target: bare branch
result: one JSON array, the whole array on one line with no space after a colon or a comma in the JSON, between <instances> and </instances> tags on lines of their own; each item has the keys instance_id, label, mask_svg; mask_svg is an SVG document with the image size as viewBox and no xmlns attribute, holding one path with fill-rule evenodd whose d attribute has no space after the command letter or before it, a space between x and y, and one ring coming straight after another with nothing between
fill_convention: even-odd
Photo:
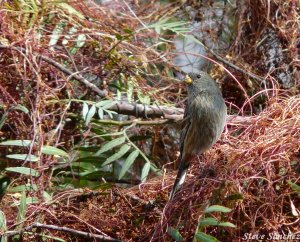
<instances>
[{"instance_id":1,"label":"bare branch","mask_svg":"<svg viewBox=\"0 0 300 242\"><path fill-rule=\"evenodd\" d=\"M180 108L168 107L164 106L152 105L147 105L132 103L122 101L115 104L115 105L110 108L110 110L118 112L120 114L131 115L136 117L153 118L177 119L181 119L184 112L184 110Z\"/></svg>"},{"instance_id":2,"label":"bare branch","mask_svg":"<svg viewBox=\"0 0 300 242\"><path fill-rule=\"evenodd\" d=\"M31 231L35 228L42 228L52 230L60 231L72 234L76 236L84 237L90 239L95 239L103 241L120 242L120 240L112 238L107 236L90 233L85 232L65 227L61 227L53 225L45 225L40 223L36 223L21 229L23 230L15 231L8 231L2 234L2 236L9 237L11 237L15 235L19 235L27 231Z\"/></svg>"},{"instance_id":3,"label":"bare branch","mask_svg":"<svg viewBox=\"0 0 300 242\"><path fill-rule=\"evenodd\" d=\"M95 121L95 124L105 124L119 126L119 127L128 126L132 124L140 125L141 126L149 126L162 125L170 123L174 123L175 120L173 119L166 119L148 120L141 120L137 119L124 121L119 121L107 119L101 119L103 120L99 120ZM179 118L183 116L182 115L178 115Z\"/></svg>"},{"instance_id":4,"label":"bare branch","mask_svg":"<svg viewBox=\"0 0 300 242\"><path fill-rule=\"evenodd\" d=\"M38 57L42 59L44 61L50 64L58 69L62 72L66 74L79 81L91 89L95 92L101 97L106 97L108 93L107 90L101 90L96 86L92 83L87 80L82 76L79 74L73 73L75 72L65 67L59 63L48 57L43 55L37 54L36 53L36 57ZM2 45L0 42L0 49L9 49L22 52L22 53L26 54L26 49L25 49L21 47L8 46Z\"/></svg>"}]
</instances>

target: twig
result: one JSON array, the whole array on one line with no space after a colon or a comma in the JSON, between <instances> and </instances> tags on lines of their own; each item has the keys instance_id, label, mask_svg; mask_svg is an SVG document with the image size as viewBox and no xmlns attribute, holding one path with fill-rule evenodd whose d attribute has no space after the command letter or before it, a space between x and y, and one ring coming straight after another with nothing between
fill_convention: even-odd
<instances>
[{"instance_id":1,"label":"twig","mask_svg":"<svg viewBox=\"0 0 300 242\"><path fill-rule=\"evenodd\" d=\"M79 74L74 73L74 72L69 69L65 67L59 63L50 58L40 54L36 54L36 57L38 57L42 59L44 61L50 64L58 69L64 73L79 81L91 89L95 92L101 97L106 97L108 93L107 90L101 90L96 86L92 83L87 80ZM17 51L19 51L25 54L26 54L26 49L25 49L21 47L7 46L0 44L0 49L11 49Z\"/></svg>"},{"instance_id":2,"label":"twig","mask_svg":"<svg viewBox=\"0 0 300 242\"><path fill-rule=\"evenodd\" d=\"M257 80L261 82L264 82L265 80L259 76L251 72L246 71L243 69L237 66L230 62L218 55L212 50L205 45L203 44L207 51L209 51L217 60L222 62L224 64L236 70Z\"/></svg>"},{"instance_id":3,"label":"twig","mask_svg":"<svg viewBox=\"0 0 300 242\"><path fill-rule=\"evenodd\" d=\"M168 119L150 120L139 120L137 119L125 121L120 121L104 119L102 120L97 120L93 123L98 124L104 124L113 125L121 127L127 126L133 124L139 125L142 126L146 126L151 125L149 126L156 125L161 125L171 123L175 122L174 121L174 119ZM181 115L177 117L181 119Z\"/></svg>"},{"instance_id":4,"label":"twig","mask_svg":"<svg viewBox=\"0 0 300 242\"><path fill-rule=\"evenodd\" d=\"M124 0L123 1L123 2L127 7L131 13L135 18L135 19L139 21L142 26L147 29L148 29L148 26L142 22L140 18L138 18L138 17L135 13L131 8L128 3Z\"/></svg>"},{"instance_id":5,"label":"twig","mask_svg":"<svg viewBox=\"0 0 300 242\"><path fill-rule=\"evenodd\" d=\"M254 79L255 79L261 82L264 82L265 80L259 76L253 73L246 71L243 69L235 65L224 59L220 56L213 52L214 51L209 50L209 51L214 57L228 66L240 72L253 78Z\"/></svg>"},{"instance_id":6,"label":"twig","mask_svg":"<svg viewBox=\"0 0 300 242\"><path fill-rule=\"evenodd\" d=\"M9 237L16 235L19 235L27 231L31 231L35 228L42 228L52 230L60 231L72 234L78 236L84 237L90 239L97 239L103 241L107 241L120 242L120 240L106 236L95 234L93 233L89 233L65 227L60 227L53 225L47 225L39 223L35 223L22 229L23 230L15 231L8 231L2 234L2 236Z\"/></svg>"}]
</instances>

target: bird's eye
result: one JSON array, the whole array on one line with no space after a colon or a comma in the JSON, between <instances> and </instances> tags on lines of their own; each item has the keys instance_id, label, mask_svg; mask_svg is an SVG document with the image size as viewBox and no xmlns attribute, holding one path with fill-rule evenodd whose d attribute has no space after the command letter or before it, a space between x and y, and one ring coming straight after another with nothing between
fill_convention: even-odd
<instances>
[{"instance_id":1,"label":"bird's eye","mask_svg":"<svg viewBox=\"0 0 300 242\"><path fill-rule=\"evenodd\" d=\"M196 77L198 78L196 79L198 79L202 78L201 77L200 73L199 75L198 73Z\"/></svg>"}]
</instances>

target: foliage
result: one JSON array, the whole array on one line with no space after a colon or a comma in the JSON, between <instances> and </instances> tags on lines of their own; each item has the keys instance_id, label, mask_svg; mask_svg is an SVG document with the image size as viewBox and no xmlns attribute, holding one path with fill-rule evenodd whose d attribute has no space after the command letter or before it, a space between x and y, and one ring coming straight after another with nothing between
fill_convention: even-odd
<instances>
[{"instance_id":1,"label":"foliage","mask_svg":"<svg viewBox=\"0 0 300 242\"><path fill-rule=\"evenodd\" d=\"M215 242L220 241L214 237L204 232L204 229L208 226L215 226L224 227L235 228L237 227L233 224L229 222L219 222L216 218L212 217L206 217L206 216L202 218L199 218L198 224L194 237L193 241L210 242ZM224 213L228 213L232 211L232 210L226 207L219 205L213 205L208 207L204 210L204 214L210 214L214 212ZM183 240L183 238L180 234L179 231L171 227L168 230L168 232L172 237L175 241L179 242Z\"/></svg>"}]
</instances>

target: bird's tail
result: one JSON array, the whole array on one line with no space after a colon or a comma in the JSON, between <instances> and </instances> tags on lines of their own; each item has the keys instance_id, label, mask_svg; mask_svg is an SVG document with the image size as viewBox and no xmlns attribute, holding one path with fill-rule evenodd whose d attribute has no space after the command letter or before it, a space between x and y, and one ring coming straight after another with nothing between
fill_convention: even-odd
<instances>
[{"instance_id":1,"label":"bird's tail","mask_svg":"<svg viewBox=\"0 0 300 242\"><path fill-rule=\"evenodd\" d=\"M174 183L173 187L169 196L169 200L172 200L177 191L178 191L184 182L186 177L188 166L181 160L179 169L178 170L177 176Z\"/></svg>"}]
</instances>

